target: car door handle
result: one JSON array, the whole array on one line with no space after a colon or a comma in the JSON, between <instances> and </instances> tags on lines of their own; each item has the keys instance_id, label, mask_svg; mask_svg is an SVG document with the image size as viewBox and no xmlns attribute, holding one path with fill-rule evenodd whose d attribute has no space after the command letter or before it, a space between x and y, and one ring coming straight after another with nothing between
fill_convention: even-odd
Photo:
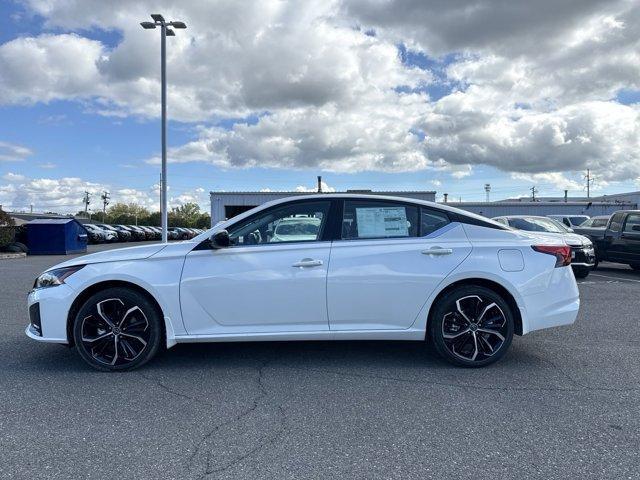
<instances>
[{"instance_id":1,"label":"car door handle","mask_svg":"<svg viewBox=\"0 0 640 480\"><path fill-rule=\"evenodd\" d=\"M453 250L449 248L435 247L433 247L429 249L422 250L421 253L427 255L436 255L440 256L445 255L449 255L453 253Z\"/></svg>"},{"instance_id":2,"label":"car door handle","mask_svg":"<svg viewBox=\"0 0 640 480\"><path fill-rule=\"evenodd\" d=\"M306 258L297 262L292 265L294 267L302 267L300 268L309 267L319 266L323 265L323 260L316 260L308 258Z\"/></svg>"}]
</instances>

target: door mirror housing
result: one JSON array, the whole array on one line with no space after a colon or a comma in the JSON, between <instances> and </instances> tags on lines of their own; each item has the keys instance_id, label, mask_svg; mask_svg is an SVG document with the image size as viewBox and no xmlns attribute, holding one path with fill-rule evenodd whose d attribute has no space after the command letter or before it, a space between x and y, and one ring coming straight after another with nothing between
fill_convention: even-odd
<instances>
[{"instance_id":1,"label":"door mirror housing","mask_svg":"<svg viewBox=\"0 0 640 480\"><path fill-rule=\"evenodd\" d=\"M221 230L212 235L210 238L211 247L214 249L226 248L230 246L230 238L227 230Z\"/></svg>"}]
</instances>

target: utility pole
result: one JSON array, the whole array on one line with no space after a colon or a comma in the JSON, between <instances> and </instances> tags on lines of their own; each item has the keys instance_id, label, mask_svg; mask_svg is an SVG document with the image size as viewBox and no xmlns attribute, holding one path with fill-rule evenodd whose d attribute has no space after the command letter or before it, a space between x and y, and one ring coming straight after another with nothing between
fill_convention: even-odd
<instances>
[{"instance_id":1,"label":"utility pole","mask_svg":"<svg viewBox=\"0 0 640 480\"><path fill-rule=\"evenodd\" d=\"M538 192L537 188L534 186L533 185L530 189L532 194L531 198L534 203L536 201L536 197L535 197Z\"/></svg>"},{"instance_id":2,"label":"utility pole","mask_svg":"<svg viewBox=\"0 0 640 480\"><path fill-rule=\"evenodd\" d=\"M141 22L141 26L145 29L154 29L160 26L161 34L161 132L162 154L162 164L161 169L162 173L161 190L161 212L162 242L168 243L168 222L167 199L167 148L166 117L166 36L175 36L175 32L170 27L177 29L182 29L186 28L186 23L179 21L166 22L163 16L159 14L151 14L152 22Z\"/></svg>"},{"instance_id":3,"label":"utility pole","mask_svg":"<svg viewBox=\"0 0 640 480\"><path fill-rule=\"evenodd\" d=\"M317 176L317 193L322 193L322 176Z\"/></svg>"},{"instance_id":4,"label":"utility pole","mask_svg":"<svg viewBox=\"0 0 640 480\"><path fill-rule=\"evenodd\" d=\"M584 177L586 181L586 184L587 198L590 198L590 191L592 183L596 180L591 176L590 171L590 169L587 169L587 173Z\"/></svg>"},{"instance_id":5,"label":"utility pole","mask_svg":"<svg viewBox=\"0 0 640 480\"><path fill-rule=\"evenodd\" d=\"M490 197L491 185L488 183L484 185L484 189L486 194L486 201L487 203L490 202Z\"/></svg>"},{"instance_id":6,"label":"utility pole","mask_svg":"<svg viewBox=\"0 0 640 480\"><path fill-rule=\"evenodd\" d=\"M85 206L84 210L85 214L85 216L87 216L88 208L88 206L90 202L90 192L86 191L84 193L83 202Z\"/></svg>"},{"instance_id":7,"label":"utility pole","mask_svg":"<svg viewBox=\"0 0 640 480\"><path fill-rule=\"evenodd\" d=\"M102 220L103 224L105 222L106 212L106 207L109 203L110 195L108 191L104 191L101 197L103 204L103 211Z\"/></svg>"},{"instance_id":8,"label":"utility pole","mask_svg":"<svg viewBox=\"0 0 640 480\"><path fill-rule=\"evenodd\" d=\"M564 191L564 203L567 203L568 199L568 191L566 188Z\"/></svg>"}]
</instances>

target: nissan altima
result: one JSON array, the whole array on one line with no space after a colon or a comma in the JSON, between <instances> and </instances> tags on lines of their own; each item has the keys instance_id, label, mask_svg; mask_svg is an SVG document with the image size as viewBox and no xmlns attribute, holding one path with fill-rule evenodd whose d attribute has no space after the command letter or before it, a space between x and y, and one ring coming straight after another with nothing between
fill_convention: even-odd
<instances>
[{"instance_id":1,"label":"nissan altima","mask_svg":"<svg viewBox=\"0 0 640 480\"><path fill-rule=\"evenodd\" d=\"M322 194L276 200L238 215L187 241L110 250L75 258L48 269L37 278L27 300L30 322L25 333L34 340L73 345L84 361L98 370L126 370L141 366L163 348L169 348L177 343L288 340L414 340L427 342L446 360L458 366L481 367L496 361L506 353L514 336L537 330L574 323L579 307L579 294L571 266L571 249L561 240L518 231L485 218L443 205L404 198L347 194Z\"/></svg>"}]
</instances>

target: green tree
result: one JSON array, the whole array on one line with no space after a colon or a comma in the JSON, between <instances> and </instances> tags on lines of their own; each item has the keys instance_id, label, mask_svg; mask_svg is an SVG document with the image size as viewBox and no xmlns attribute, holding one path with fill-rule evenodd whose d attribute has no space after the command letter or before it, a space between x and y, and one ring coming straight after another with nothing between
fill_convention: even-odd
<instances>
[{"instance_id":1,"label":"green tree","mask_svg":"<svg viewBox=\"0 0 640 480\"><path fill-rule=\"evenodd\" d=\"M199 205L195 203L186 203L178 207L174 207L169 213L169 223L171 226L190 227L195 227L201 215Z\"/></svg>"},{"instance_id":2,"label":"green tree","mask_svg":"<svg viewBox=\"0 0 640 480\"><path fill-rule=\"evenodd\" d=\"M128 204L120 203L116 203L108 209L106 221L109 223L120 224L146 224L148 218L150 214L148 210L144 207L133 203Z\"/></svg>"}]
</instances>

